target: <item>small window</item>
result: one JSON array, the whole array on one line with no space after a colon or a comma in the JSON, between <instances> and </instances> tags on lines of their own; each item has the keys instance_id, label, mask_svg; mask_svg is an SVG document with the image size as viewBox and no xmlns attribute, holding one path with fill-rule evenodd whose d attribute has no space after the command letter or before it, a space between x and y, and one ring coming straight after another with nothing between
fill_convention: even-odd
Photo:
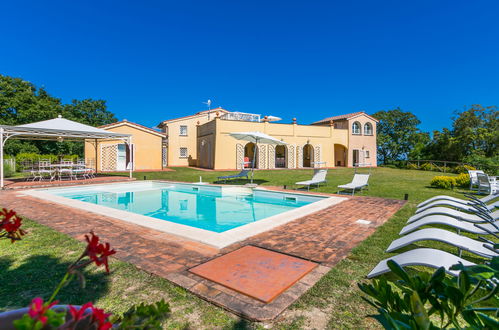
<instances>
[{"instance_id":1,"label":"small window","mask_svg":"<svg viewBox=\"0 0 499 330\"><path fill-rule=\"evenodd\" d=\"M361 126L359 122L354 122L352 125L352 134L360 135L361 133Z\"/></svg>"},{"instance_id":2,"label":"small window","mask_svg":"<svg viewBox=\"0 0 499 330\"><path fill-rule=\"evenodd\" d=\"M365 158L370 158L370 153L367 149L365 152Z\"/></svg>"},{"instance_id":3,"label":"small window","mask_svg":"<svg viewBox=\"0 0 499 330\"><path fill-rule=\"evenodd\" d=\"M373 135L373 128L371 124L372 123L366 123L364 126L364 135Z\"/></svg>"},{"instance_id":4,"label":"small window","mask_svg":"<svg viewBox=\"0 0 499 330\"><path fill-rule=\"evenodd\" d=\"M180 136L187 136L188 128L186 125L181 125L180 128Z\"/></svg>"},{"instance_id":5,"label":"small window","mask_svg":"<svg viewBox=\"0 0 499 330\"><path fill-rule=\"evenodd\" d=\"M188 156L188 149L184 147L182 147L178 150L180 150L180 158L187 158Z\"/></svg>"}]
</instances>

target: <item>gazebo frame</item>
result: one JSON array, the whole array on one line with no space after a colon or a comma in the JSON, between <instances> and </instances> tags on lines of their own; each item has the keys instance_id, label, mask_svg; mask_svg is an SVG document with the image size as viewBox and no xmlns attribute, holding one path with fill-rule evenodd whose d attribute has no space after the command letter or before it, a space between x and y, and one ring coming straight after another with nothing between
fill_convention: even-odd
<instances>
[{"instance_id":1,"label":"gazebo frame","mask_svg":"<svg viewBox=\"0 0 499 330\"><path fill-rule=\"evenodd\" d=\"M4 158L3 154L5 142L9 139L12 138L28 140L77 141L94 140L95 152L95 170L97 171L98 140L121 140L125 142L130 153L132 153L132 136L129 134L124 134L107 131L98 132L98 130L91 131L55 129L17 126L0 125L0 189L4 189ZM132 178L133 168L133 164L128 163L129 173L130 178ZM132 158L130 158L130 162L132 162Z\"/></svg>"}]
</instances>

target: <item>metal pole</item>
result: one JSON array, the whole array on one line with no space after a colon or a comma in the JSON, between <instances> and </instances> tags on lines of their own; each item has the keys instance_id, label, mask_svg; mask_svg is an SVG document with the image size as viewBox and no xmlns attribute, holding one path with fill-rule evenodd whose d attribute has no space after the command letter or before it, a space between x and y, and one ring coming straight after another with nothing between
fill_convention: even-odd
<instances>
[{"instance_id":1,"label":"metal pole","mask_svg":"<svg viewBox=\"0 0 499 330\"><path fill-rule=\"evenodd\" d=\"M95 172L97 175L98 171L98 144L97 139L94 139L95 145Z\"/></svg>"},{"instance_id":2,"label":"metal pole","mask_svg":"<svg viewBox=\"0 0 499 330\"><path fill-rule=\"evenodd\" d=\"M3 155L4 139L3 141L4 133L4 128L0 128L0 189L3 189L4 187L4 162Z\"/></svg>"},{"instance_id":3,"label":"metal pole","mask_svg":"<svg viewBox=\"0 0 499 330\"><path fill-rule=\"evenodd\" d=\"M252 163L252 171L251 180L251 184L253 184L254 172L255 162L256 156L257 158L258 144L258 139L256 139L255 142L255 148Z\"/></svg>"},{"instance_id":4,"label":"metal pole","mask_svg":"<svg viewBox=\"0 0 499 330\"><path fill-rule=\"evenodd\" d=\"M136 155L133 155L132 138L132 136L130 136L129 139L129 143L128 145L130 157L129 177L131 179L133 177L132 174L133 168L134 156Z\"/></svg>"}]
</instances>

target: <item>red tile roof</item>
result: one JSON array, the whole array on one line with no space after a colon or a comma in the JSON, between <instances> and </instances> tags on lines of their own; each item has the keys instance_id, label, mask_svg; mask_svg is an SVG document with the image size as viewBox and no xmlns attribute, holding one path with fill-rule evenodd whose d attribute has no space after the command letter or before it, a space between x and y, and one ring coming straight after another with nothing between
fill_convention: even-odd
<instances>
[{"instance_id":1,"label":"red tile roof","mask_svg":"<svg viewBox=\"0 0 499 330\"><path fill-rule=\"evenodd\" d=\"M347 114L330 117L317 121L312 123L312 125L319 124L324 124L328 123L332 121L345 120L347 120L351 118L356 117L360 115L365 115L376 121L378 121L376 119L368 115L363 111L359 111L361 112L356 112Z\"/></svg>"},{"instance_id":2,"label":"red tile roof","mask_svg":"<svg viewBox=\"0 0 499 330\"><path fill-rule=\"evenodd\" d=\"M167 123L174 121L185 119L198 116L204 114L211 112L221 112L225 113L229 112L229 111L220 107L218 107L213 109L201 111L196 113L192 115L185 116L171 119L167 120L165 120L159 123L158 126L159 127Z\"/></svg>"},{"instance_id":3,"label":"red tile roof","mask_svg":"<svg viewBox=\"0 0 499 330\"><path fill-rule=\"evenodd\" d=\"M122 120L122 121L115 122L113 123L100 126L97 128L102 128L104 129L116 126L124 125L125 124L129 124L132 126L136 126L145 130L149 131L153 133L159 134L165 136L166 136L166 134L160 131L155 130L151 128L132 122L126 120Z\"/></svg>"}]
</instances>

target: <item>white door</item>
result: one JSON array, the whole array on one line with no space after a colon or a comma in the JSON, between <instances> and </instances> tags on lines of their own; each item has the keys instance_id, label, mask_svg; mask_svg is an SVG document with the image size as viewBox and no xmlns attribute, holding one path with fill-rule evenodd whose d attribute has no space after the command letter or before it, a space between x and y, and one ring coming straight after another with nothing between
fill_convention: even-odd
<instances>
[{"instance_id":1,"label":"white door","mask_svg":"<svg viewBox=\"0 0 499 330\"><path fill-rule=\"evenodd\" d=\"M124 171L127 169L126 158L127 158L126 155L127 154L126 150L127 148L126 144L118 144L117 153L117 164L116 169L119 171Z\"/></svg>"}]
</instances>

